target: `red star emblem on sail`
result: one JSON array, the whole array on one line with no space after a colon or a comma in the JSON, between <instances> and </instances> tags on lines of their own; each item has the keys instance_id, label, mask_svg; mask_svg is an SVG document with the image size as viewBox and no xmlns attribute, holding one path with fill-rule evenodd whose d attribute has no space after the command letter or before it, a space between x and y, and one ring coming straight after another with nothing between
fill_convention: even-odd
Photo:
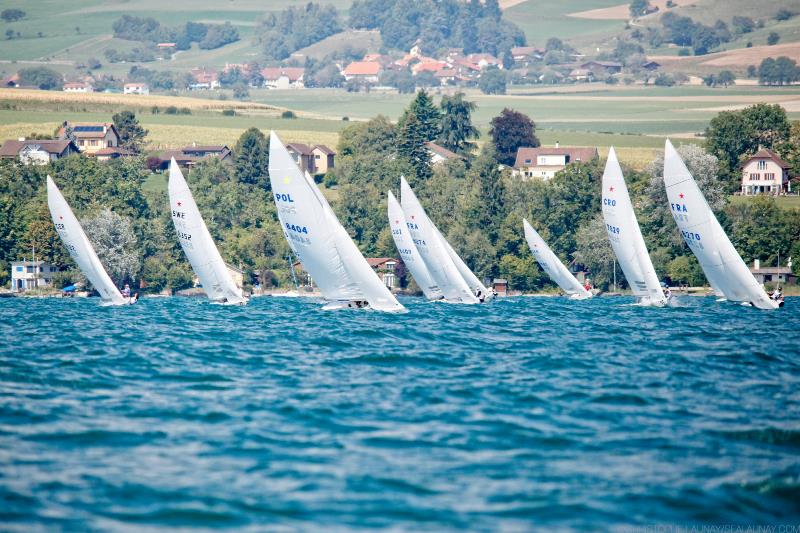
<instances>
[{"instance_id":1,"label":"red star emblem on sail","mask_svg":"<svg viewBox=\"0 0 800 533\"><path fill-rule=\"evenodd\" d=\"M63 216L59 215L59 219L63 220Z\"/></svg>"},{"instance_id":2,"label":"red star emblem on sail","mask_svg":"<svg viewBox=\"0 0 800 533\"><path fill-rule=\"evenodd\" d=\"M684 194L682 192L681 194L680 192L679 196L682 200L684 198Z\"/></svg>"},{"instance_id":3,"label":"red star emblem on sail","mask_svg":"<svg viewBox=\"0 0 800 533\"><path fill-rule=\"evenodd\" d=\"M612 185L609 189L610 192L613 192L614 191L614 187Z\"/></svg>"},{"instance_id":4,"label":"red star emblem on sail","mask_svg":"<svg viewBox=\"0 0 800 533\"><path fill-rule=\"evenodd\" d=\"M177 202L177 206L181 207L180 206L183 204L181 203L183 202L179 201Z\"/></svg>"}]
</instances>

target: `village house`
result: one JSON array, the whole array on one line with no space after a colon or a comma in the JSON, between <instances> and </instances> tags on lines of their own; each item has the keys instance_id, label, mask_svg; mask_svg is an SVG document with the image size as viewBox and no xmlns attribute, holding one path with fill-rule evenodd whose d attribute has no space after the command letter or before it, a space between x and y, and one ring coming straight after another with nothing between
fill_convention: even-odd
<instances>
[{"instance_id":1,"label":"village house","mask_svg":"<svg viewBox=\"0 0 800 533\"><path fill-rule=\"evenodd\" d=\"M101 150L107 148L119 147L120 137L113 123L70 123L65 120L58 132L58 139L66 139L69 133L80 151L88 155L92 155Z\"/></svg>"},{"instance_id":2,"label":"village house","mask_svg":"<svg viewBox=\"0 0 800 533\"><path fill-rule=\"evenodd\" d=\"M580 68L571 70L568 76L571 80L582 82L588 82L594 80L594 73L590 70Z\"/></svg>"},{"instance_id":3,"label":"village house","mask_svg":"<svg viewBox=\"0 0 800 533\"><path fill-rule=\"evenodd\" d=\"M478 66L480 70L485 70L486 68L493 67L503 68L502 62L496 57L487 53L475 53L467 55L466 60L471 63Z\"/></svg>"},{"instance_id":4,"label":"village house","mask_svg":"<svg viewBox=\"0 0 800 533\"><path fill-rule=\"evenodd\" d=\"M273 89L299 89L304 88L304 79L305 69L301 67L268 67L261 70L260 72L264 80L264 86Z\"/></svg>"},{"instance_id":5,"label":"village house","mask_svg":"<svg viewBox=\"0 0 800 533\"><path fill-rule=\"evenodd\" d=\"M400 280L404 275L404 265L400 259L384 257L378 258L366 258L367 262L377 274L386 287L392 290L400 289Z\"/></svg>"},{"instance_id":6,"label":"village house","mask_svg":"<svg viewBox=\"0 0 800 533\"><path fill-rule=\"evenodd\" d=\"M125 83L123 87L123 94L149 95L150 91L148 84L139 82L133 82L129 83Z\"/></svg>"},{"instance_id":7,"label":"village house","mask_svg":"<svg viewBox=\"0 0 800 533\"><path fill-rule=\"evenodd\" d=\"M431 159L432 166L436 166L453 159L463 159L463 157L439 145L432 142L425 142L425 146L427 149Z\"/></svg>"},{"instance_id":8,"label":"village house","mask_svg":"<svg viewBox=\"0 0 800 533\"><path fill-rule=\"evenodd\" d=\"M447 63L443 61L432 60L434 61L420 62L414 64L411 68L411 70L414 75L418 75L422 72L433 72L434 74L442 70L447 68Z\"/></svg>"},{"instance_id":9,"label":"village house","mask_svg":"<svg viewBox=\"0 0 800 533\"><path fill-rule=\"evenodd\" d=\"M138 154L130 150L117 146L113 147L103 148L93 153L87 154L89 156L93 156L99 161L105 162L114 159L126 157L134 157Z\"/></svg>"},{"instance_id":10,"label":"village house","mask_svg":"<svg viewBox=\"0 0 800 533\"><path fill-rule=\"evenodd\" d=\"M793 274L791 261L784 267L781 266L771 267L762 266L759 259L755 259L753 266L749 267L749 270L760 284L770 283L784 285L788 283L797 283L797 277Z\"/></svg>"},{"instance_id":11,"label":"village house","mask_svg":"<svg viewBox=\"0 0 800 533\"><path fill-rule=\"evenodd\" d=\"M312 175L317 175L324 174L335 165L335 152L325 145L308 145L301 143L290 143L285 146L302 171L306 171Z\"/></svg>"},{"instance_id":12,"label":"village house","mask_svg":"<svg viewBox=\"0 0 800 533\"><path fill-rule=\"evenodd\" d=\"M190 71L195 83L190 84L189 89L194 90L214 90L219 88L220 84L217 71L212 69L199 68L195 68Z\"/></svg>"},{"instance_id":13,"label":"village house","mask_svg":"<svg viewBox=\"0 0 800 533\"><path fill-rule=\"evenodd\" d=\"M75 153L79 153L79 150L75 143L67 139L33 140L27 140L21 138L18 140L6 140L0 148L0 158L7 159L18 159L24 164L43 165Z\"/></svg>"},{"instance_id":14,"label":"village house","mask_svg":"<svg viewBox=\"0 0 800 533\"><path fill-rule=\"evenodd\" d=\"M622 63L610 61L591 60L580 65L580 68L590 71L596 75L606 75L615 74L621 72L623 67Z\"/></svg>"},{"instance_id":15,"label":"village house","mask_svg":"<svg viewBox=\"0 0 800 533\"><path fill-rule=\"evenodd\" d=\"M540 147L536 148L520 147L517 152L516 159L513 169L513 175L524 179L531 178L539 178L545 180L551 179L558 172L563 170L568 164L585 161L590 161L598 157L597 147L560 147L557 142L555 147Z\"/></svg>"},{"instance_id":16,"label":"village house","mask_svg":"<svg viewBox=\"0 0 800 533\"><path fill-rule=\"evenodd\" d=\"M65 83L62 88L63 92L76 93L90 93L94 92L94 88L91 84L83 82L72 82L68 83Z\"/></svg>"},{"instance_id":17,"label":"village house","mask_svg":"<svg viewBox=\"0 0 800 533\"><path fill-rule=\"evenodd\" d=\"M178 165L187 168L194 166L197 162L205 158L215 157L225 162L231 162L233 157L232 152L226 145L198 145L194 142L191 146L187 146L177 150L169 150L161 152L158 157L160 161L158 168L165 171L170 165L171 158L175 159Z\"/></svg>"},{"instance_id":18,"label":"village house","mask_svg":"<svg viewBox=\"0 0 800 533\"><path fill-rule=\"evenodd\" d=\"M529 65L532 61L539 61L543 59L545 51L534 47L525 46L527 47L513 47L511 50L512 57L515 63L525 66Z\"/></svg>"},{"instance_id":19,"label":"village house","mask_svg":"<svg viewBox=\"0 0 800 533\"><path fill-rule=\"evenodd\" d=\"M379 80L379 76L382 70L382 66L379 62L369 61L354 61L349 64L341 72L347 82L354 79L372 83L377 83Z\"/></svg>"},{"instance_id":20,"label":"village house","mask_svg":"<svg viewBox=\"0 0 800 533\"><path fill-rule=\"evenodd\" d=\"M11 291L15 293L37 288L44 288L52 286L52 277L54 273L59 272L58 267L43 261L16 261L11 263Z\"/></svg>"},{"instance_id":21,"label":"village house","mask_svg":"<svg viewBox=\"0 0 800 533\"><path fill-rule=\"evenodd\" d=\"M789 171L790 166L771 150L762 148L744 163L742 174L741 195L755 195L765 193L777 195L791 192L791 188Z\"/></svg>"}]
</instances>

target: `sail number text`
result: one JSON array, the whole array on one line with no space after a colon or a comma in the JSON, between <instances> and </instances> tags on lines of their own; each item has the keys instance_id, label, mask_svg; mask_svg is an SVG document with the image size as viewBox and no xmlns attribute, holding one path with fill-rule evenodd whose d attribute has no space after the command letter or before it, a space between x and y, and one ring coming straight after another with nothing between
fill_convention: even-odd
<instances>
[{"instance_id":1,"label":"sail number text","mask_svg":"<svg viewBox=\"0 0 800 533\"><path fill-rule=\"evenodd\" d=\"M287 229L299 233L309 234L307 227L288 223L285 224L285 225Z\"/></svg>"}]
</instances>

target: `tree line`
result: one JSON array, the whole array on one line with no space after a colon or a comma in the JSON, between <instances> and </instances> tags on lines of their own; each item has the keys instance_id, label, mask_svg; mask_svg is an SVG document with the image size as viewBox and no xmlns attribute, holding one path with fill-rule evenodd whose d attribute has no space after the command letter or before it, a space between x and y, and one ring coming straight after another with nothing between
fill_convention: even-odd
<instances>
[{"instance_id":1,"label":"tree line","mask_svg":"<svg viewBox=\"0 0 800 533\"><path fill-rule=\"evenodd\" d=\"M399 176L406 176L434 222L471 267L482 278L503 277L519 290L555 289L537 265L525 244L520 220L526 216L565 263L585 267L598 287L609 288L614 276L614 260L602 220L600 202L603 161L599 159L571 164L549 181L515 178L509 168L519 147L539 145L534 120L509 108L492 119L489 135L479 149L479 134L471 119L476 106L459 93L437 101L421 90L395 122L384 116L347 126L340 135L336 165L323 179L326 186L339 188L332 205L339 219L367 256L397 256L386 218L386 191L399 192ZM116 242L118 246L100 246L98 252L118 283L144 280L150 290L179 289L191 284L191 271L174 236L166 192L143 186L150 176L144 156L103 163L79 154L40 167L5 161L0 163L0 284L8 281L9 262L30 256L34 245L38 257L68 268L56 281L63 284L81 279L54 230L46 204L44 174L51 173L95 242ZM767 264L789 256L800 257L800 210L780 209L772 197L760 197L744 203L728 202L745 158L763 146L772 148L797 169L800 165L800 122L789 123L780 107L761 104L743 110L720 113L709 126L706 147L690 144L678 148L734 244L748 263L757 257ZM268 138L253 127L239 137L231 164L212 158L199 161L186 176L206 222L226 261L247 271L246 284L259 280L265 287L290 284L289 250L277 219L268 176ZM658 274L676 284L704 284L701 268L680 237L669 212L662 180L663 161L659 158L643 171L623 168L635 209ZM141 143L146 133L136 127L135 117L122 113L114 119L126 130L127 142ZM424 143L434 141L459 155L434 166Z\"/></svg>"}]
</instances>

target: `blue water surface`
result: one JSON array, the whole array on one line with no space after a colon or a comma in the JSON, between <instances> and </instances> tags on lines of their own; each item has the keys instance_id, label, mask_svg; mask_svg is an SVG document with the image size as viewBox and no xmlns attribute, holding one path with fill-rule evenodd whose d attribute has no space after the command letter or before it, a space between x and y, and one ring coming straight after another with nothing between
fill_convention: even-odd
<instances>
[{"instance_id":1,"label":"blue water surface","mask_svg":"<svg viewBox=\"0 0 800 533\"><path fill-rule=\"evenodd\" d=\"M410 312L401 316L362 311L325 312L310 300L266 297L252 300L247 307L228 307L188 298L145 299L133 307L106 308L95 299L0 299L0 523L3 529L131 530L185 527L319 531L389 528L412 531L570 529L614 529L653 524L800 524L800 299L788 298L785 309L767 312L703 298L684 298L680 308L640 308L620 296L575 303L563 298L513 297L482 306L456 306L403 298Z\"/></svg>"}]
</instances>

